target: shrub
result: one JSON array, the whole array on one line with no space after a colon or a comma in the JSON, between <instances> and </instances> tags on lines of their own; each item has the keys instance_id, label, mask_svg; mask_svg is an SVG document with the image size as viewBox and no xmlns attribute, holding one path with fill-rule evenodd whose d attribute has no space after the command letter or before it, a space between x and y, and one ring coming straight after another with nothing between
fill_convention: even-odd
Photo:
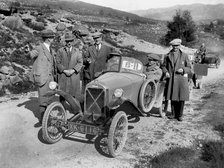
<instances>
[{"instance_id":1,"label":"shrub","mask_svg":"<svg viewBox=\"0 0 224 168\"><path fill-rule=\"evenodd\" d=\"M162 42L165 42L165 45L168 45L170 41L176 38L178 38L182 39L183 44L186 45L196 39L195 34L196 30L196 26L193 20L190 12L186 10L182 12L183 11L180 10L176 11L176 16L173 16L173 21L169 22L168 22L167 26L168 30L167 34L165 35L165 39L163 36Z\"/></svg>"},{"instance_id":2,"label":"shrub","mask_svg":"<svg viewBox=\"0 0 224 168\"><path fill-rule=\"evenodd\" d=\"M13 48L15 43L14 39L10 36L11 35L5 32L0 32L0 39L1 37L0 43L0 47L3 48Z\"/></svg>"},{"instance_id":3,"label":"shrub","mask_svg":"<svg viewBox=\"0 0 224 168\"><path fill-rule=\"evenodd\" d=\"M40 22L31 22L27 24L26 25L34 30L39 31L41 31L45 29L44 23Z\"/></svg>"},{"instance_id":4,"label":"shrub","mask_svg":"<svg viewBox=\"0 0 224 168\"><path fill-rule=\"evenodd\" d=\"M58 23L58 21L54 18L48 18L49 21L53 23Z\"/></svg>"},{"instance_id":5,"label":"shrub","mask_svg":"<svg viewBox=\"0 0 224 168\"><path fill-rule=\"evenodd\" d=\"M187 163L188 165L188 161L191 160L195 153L196 152L192 149L186 148L181 148L177 147L172 149L152 158L151 156L142 156L139 161L139 162L135 164L134 168L139 168L146 167L151 168L149 167L156 168L175 168L184 167L184 161L186 165Z\"/></svg>"},{"instance_id":6,"label":"shrub","mask_svg":"<svg viewBox=\"0 0 224 168\"><path fill-rule=\"evenodd\" d=\"M12 62L16 62L16 63L24 65L31 65L32 60L31 59L29 55L30 54L27 54L23 51L19 50L15 50L15 52L14 50L10 57L10 61Z\"/></svg>"},{"instance_id":7,"label":"shrub","mask_svg":"<svg viewBox=\"0 0 224 168\"><path fill-rule=\"evenodd\" d=\"M12 30L18 30L22 28L23 24L23 22L20 17L11 16L9 17L8 17L4 20L3 25L11 29Z\"/></svg>"},{"instance_id":8,"label":"shrub","mask_svg":"<svg viewBox=\"0 0 224 168\"><path fill-rule=\"evenodd\" d=\"M209 142L205 142L203 143L202 154L201 158L203 161L210 162L212 166L213 165L214 168L222 168L224 164L224 144L223 142L219 142L207 141Z\"/></svg>"},{"instance_id":9,"label":"shrub","mask_svg":"<svg viewBox=\"0 0 224 168\"><path fill-rule=\"evenodd\" d=\"M44 26L47 26L47 23L44 17L42 16L38 16L36 19L36 21L44 24Z\"/></svg>"},{"instance_id":10,"label":"shrub","mask_svg":"<svg viewBox=\"0 0 224 168\"><path fill-rule=\"evenodd\" d=\"M9 93L16 94L24 93L35 90L35 87L33 85L30 81L23 81L19 82L13 85L9 86L5 86L5 88L6 88L11 92Z\"/></svg>"}]
</instances>

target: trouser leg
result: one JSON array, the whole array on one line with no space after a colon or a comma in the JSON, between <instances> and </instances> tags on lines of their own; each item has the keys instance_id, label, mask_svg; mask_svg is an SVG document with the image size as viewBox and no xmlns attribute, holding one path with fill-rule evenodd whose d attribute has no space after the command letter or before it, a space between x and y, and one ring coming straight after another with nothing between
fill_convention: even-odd
<instances>
[{"instance_id":1,"label":"trouser leg","mask_svg":"<svg viewBox=\"0 0 224 168\"><path fill-rule=\"evenodd\" d=\"M183 112L184 108L185 101L171 101L171 108L174 114L175 118L179 120L180 121L182 121Z\"/></svg>"},{"instance_id":2,"label":"trouser leg","mask_svg":"<svg viewBox=\"0 0 224 168\"><path fill-rule=\"evenodd\" d=\"M177 104L176 101L172 101L171 99L171 113L172 117L174 117L175 119L176 115L176 108Z\"/></svg>"},{"instance_id":3,"label":"trouser leg","mask_svg":"<svg viewBox=\"0 0 224 168\"><path fill-rule=\"evenodd\" d=\"M179 110L178 108L178 113L177 117L179 118L183 116L183 112L185 103L185 101L179 101L178 103L179 105L178 106Z\"/></svg>"},{"instance_id":4,"label":"trouser leg","mask_svg":"<svg viewBox=\"0 0 224 168\"><path fill-rule=\"evenodd\" d=\"M163 111L166 113L167 113L169 100L165 100L164 103L164 107Z\"/></svg>"},{"instance_id":5,"label":"trouser leg","mask_svg":"<svg viewBox=\"0 0 224 168\"><path fill-rule=\"evenodd\" d=\"M46 96L46 93L49 91L51 91L49 87L49 82L52 81L53 81L53 77L51 76L44 85L38 88L38 92L39 106L39 112L40 116L39 121L42 122L43 116L46 109L48 105L49 105L52 98L52 96Z\"/></svg>"},{"instance_id":6,"label":"trouser leg","mask_svg":"<svg viewBox=\"0 0 224 168\"><path fill-rule=\"evenodd\" d=\"M39 115L40 113L39 119L39 121L41 124L43 119L44 113L45 112L47 107L45 106L41 106L40 104L39 111Z\"/></svg>"}]
</instances>

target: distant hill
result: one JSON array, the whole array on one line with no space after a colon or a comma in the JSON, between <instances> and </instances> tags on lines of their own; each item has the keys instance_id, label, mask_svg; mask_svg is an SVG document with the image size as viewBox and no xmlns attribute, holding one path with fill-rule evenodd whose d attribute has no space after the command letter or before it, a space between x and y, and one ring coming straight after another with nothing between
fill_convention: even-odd
<instances>
[{"instance_id":1,"label":"distant hill","mask_svg":"<svg viewBox=\"0 0 224 168\"><path fill-rule=\"evenodd\" d=\"M131 11L132 13L137 14L140 16L149 18L157 20L171 20L172 18L175 14L178 9L184 10L188 10L190 11L193 18L196 21L212 20L219 19L224 19L224 4L211 5L197 4L194 4L190 5L179 5L167 8L148 9L146 10Z\"/></svg>"},{"instance_id":2,"label":"distant hill","mask_svg":"<svg viewBox=\"0 0 224 168\"><path fill-rule=\"evenodd\" d=\"M76 0L71 1L67 0L16 0L19 2L23 2L21 3L26 4L44 5L48 5L51 9L58 10L64 10L70 12L74 14L85 15L98 16L107 17L125 20L128 21L133 21L141 23L150 23L155 22L151 19L145 18L132 13L125 12L123 11L117 10L110 8L92 4Z\"/></svg>"}]
</instances>

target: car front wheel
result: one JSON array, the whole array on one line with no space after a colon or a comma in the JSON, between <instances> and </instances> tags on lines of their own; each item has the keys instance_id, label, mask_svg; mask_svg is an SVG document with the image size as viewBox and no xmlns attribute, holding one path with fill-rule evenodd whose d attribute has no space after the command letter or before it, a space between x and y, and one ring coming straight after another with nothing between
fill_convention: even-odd
<instances>
[{"instance_id":1,"label":"car front wheel","mask_svg":"<svg viewBox=\"0 0 224 168\"><path fill-rule=\"evenodd\" d=\"M63 135L63 131L61 125L66 122L66 118L67 119L65 110L63 106L60 102L52 102L47 108L45 112L43 117L42 128L42 135L44 140L48 143L52 144L57 142L61 139Z\"/></svg>"},{"instance_id":2,"label":"car front wheel","mask_svg":"<svg viewBox=\"0 0 224 168\"><path fill-rule=\"evenodd\" d=\"M120 112L117 112L115 116L114 116L109 129L108 138L108 147L109 155L113 157L115 157L120 154L125 144L127 137L128 125L128 121L126 113L122 111L118 111Z\"/></svg>"}]
</instances>

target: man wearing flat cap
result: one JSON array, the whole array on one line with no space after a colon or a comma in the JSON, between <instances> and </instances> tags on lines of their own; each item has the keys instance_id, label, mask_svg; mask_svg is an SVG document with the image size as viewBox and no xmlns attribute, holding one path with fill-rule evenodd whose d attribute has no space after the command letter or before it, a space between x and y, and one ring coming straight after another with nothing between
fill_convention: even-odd
<instances>
[{"instance_id":1,"label":"man wearing flat cap","mask_svg":"<svg viewBox=\"0 0 224 168\"><path fill-rule=\"evenodd\" d=\"M84 82L84 86L91 81L97 77L102 71L106 69L106 62L108 58L110 53L112 52L112 48L102 43L102 34L99 32L97 32L92 35L92 36L94 40L94 45L90 46L88 49L84 59L84 73L83 78Z\"/></svg>"},{"instance_id":2,"label":"man wearing flat cap","mask_svg":"<svg viewBox=\"0 0 224 168\"><path fill-rule=\"evenodd\" d=\"M39 123L36 124L36 126L41 126L43 116L47 106L49 105L51 97L47 96L45 96L48 91L50 91L49 86L49 82L56 80L56 66L55 53L51 48L50 46L52 42L55 35L53 31L51 30L42 30L41 34L43 41L40 45L30 52L30 56L34 59L34 62L31 73L31 80L34 84L38 86L38 90L39 110L39 115L40 113L39 119Z\"/></svg>"},{"instance_id":3,"label":"man wearing flat cap","mask_svg":"<svg viewBox=\"0 0 224 168\"><path fill-rule=\"evenodd\" d=\"M82 102L83 98L81 94L80 81L80 72L82 68L83 64L82 53L78 50L80 49L75 48L73 44L76 39L72 32L67 32L65 35L65 39L66 45L58 50L56 58L57 62L57 65L59 73L59 78L58 83L60 87L60 89L74 97L80 102ZM63 105L65 100L64 101L63 97L60 97L60 101L61 101Z\"/></svg>"},{"instance_id":4,"label":"man wearing flat cap","mask_svg":"<svg viewBox=\"0 0 224 168\"><path fill-rule=\"evenodd\" d=\"M145 72L147 78L149 79L153 79L157 82L160 81L160 80L162 76L162 69L160 68L161 62L161 57L160 59L159 55L155 54L149 54L148 56L148 60L145 66L146 67Z\"/></svg>"},{"instance_id":5,"label":"man wearing flat cap","mask_svg":"<svg viewBox=\"0 0 224 168\"><path fill-rule=\"evenodd\" d=\"M182 115L183 117L183 113L185 101L189 101L189 91L188 80L188 76L191 72L191 66L190 61L187 55L181 51L180 47L181 43L181 39L174 39L169 43L173 46L172 47L171 51L166 55L165 54L164 61L162 66L163 74L164 72L166 79L167 77L167 83L166 83L164 96L166 101L170 100L171 102L171 110L172 114L171 118L175 118L179 121L183 120Z\"/></svg>"}]
</instances>

